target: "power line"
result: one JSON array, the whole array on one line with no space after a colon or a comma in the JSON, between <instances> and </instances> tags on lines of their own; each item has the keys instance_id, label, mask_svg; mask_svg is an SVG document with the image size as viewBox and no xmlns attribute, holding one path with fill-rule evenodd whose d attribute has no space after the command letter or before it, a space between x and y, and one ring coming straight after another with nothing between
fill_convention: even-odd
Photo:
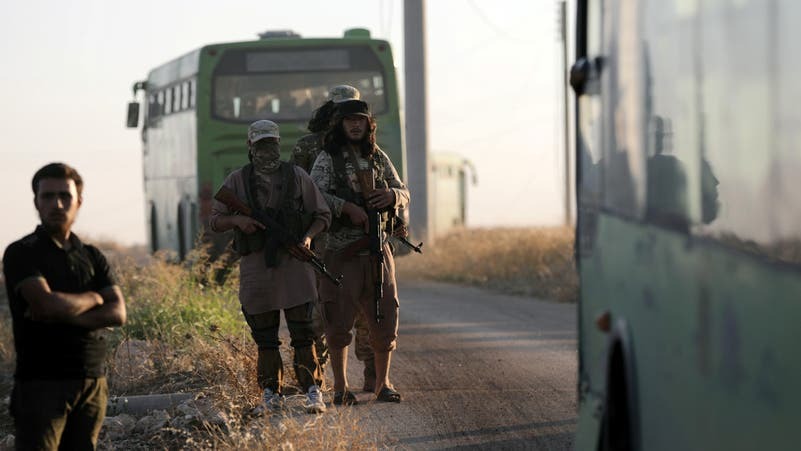
<instances>
[{"instance_id":1,"label":"power line","mask_svg":"<svg viewBox=\"0 0 801 451\"><path fill-rule=\"evenodd\" d=\"M523 43L530 43L525 40L509 34L504 30L500 27L494 24L481 9L477 5L474 0L468 0L468 4L472 7L473 11L482 19L482 21L500 37L508 40L515 41Z\"/></svg>"}]
</instances>

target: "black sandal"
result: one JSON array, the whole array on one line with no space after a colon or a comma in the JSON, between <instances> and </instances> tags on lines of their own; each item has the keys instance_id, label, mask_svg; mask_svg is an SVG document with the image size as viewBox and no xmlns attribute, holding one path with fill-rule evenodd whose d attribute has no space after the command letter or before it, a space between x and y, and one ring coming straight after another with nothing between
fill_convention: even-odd
<instances>
[{"instance_id":1,"label":"black sandal","mask_svg":"<svg viewBox=\"0 0 801 451\"><path fill-rule=\"evenodd\" d=\"M345 390L347 391L341 392L334 392L333 403L335 405L355 405L359 403L355 396L352 392Z\"/></svg>"},{"instance_id":2,"label":"black sandal","mask_svg":"<svg viewBox=\"0 0 801 451\"><path fill-rule=\"evenodd\" d=\"M400 393L395 390L394 388L390 388L385 386L380 391L376 397L377 401L386 402L390 402L401 403L401 397Z\"/></svg>"}]
</instances>

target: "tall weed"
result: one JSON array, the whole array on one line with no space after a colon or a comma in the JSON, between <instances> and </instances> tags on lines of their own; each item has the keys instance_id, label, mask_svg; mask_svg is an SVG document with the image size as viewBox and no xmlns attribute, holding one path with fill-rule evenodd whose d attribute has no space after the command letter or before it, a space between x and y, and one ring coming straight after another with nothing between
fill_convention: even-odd
<instances>
[{"instance_id":1,"label":"tall weed","mask_svg":"<svg viewBox=\"0 0 801 451\"><path fill-rule=\"evenodd\" d=\"M578 282L573 254L573 229L565 227L545 228L516 228L466 229L458 230L436 240L435 245L424 249L424 255L413 254L398 258L396 262L400 278L416 278L468 284L484 287L506 293L526 295L563 302L575 302L577 298Z\"/></svg>"},{"instance_id":2,"label":"tall weed","mask_svg":"<svg viewBox=\"0 0 801 451\"><path fill-rule=\"evenodd\" d=\"M172 263L167 254L157 254L147 265L137 265L127 261L117 267L119 282L126 299L129 313L128 322L121 330L124 338L145 340L150 339L172 342L197 335L200 330L218 329L225 333L239 334L244 330L237 296L238 286L238 267L225 268L223 259L212 261L205 247L199 247L190 253L185 264Z\"/></svg>"}]
</instances>

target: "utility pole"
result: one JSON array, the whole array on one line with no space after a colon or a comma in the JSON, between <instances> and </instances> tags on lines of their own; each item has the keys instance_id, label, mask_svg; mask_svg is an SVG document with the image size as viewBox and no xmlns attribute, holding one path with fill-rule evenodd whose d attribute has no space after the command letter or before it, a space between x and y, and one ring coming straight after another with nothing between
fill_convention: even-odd
<instances>
[{"instance_id":1,"label":"utility pole","mask_svg":"<svg viewBox=\"0 0 801 451\"><path fill-rule=\"evenodd\" d=\"M567 44L568 38L567 21L566 0L559 0L559 24L560 38L562 50L562 59L560 67L563 89L563 123L564 169L564 224L567 226L573 226L572 213L572 199L573 187L571 181L572 167L571 163L572 161L570 149L569 124L569 95L568 64L568 48Z\"/></svg>"},{"instance_id":2,"label":"utility pole","mask_svg":"<svg viewBox=\"0 0 801 451\"><path fill-rule=\"evenodd\" d=\"M405 116L407 163L407 179L412 199L410 206L410 223L412 234L427 243L431 244L433 237L429 215L430 198L428 189L429 181L427 118L426 57L426 45L424 7L424 0L404 0L404 51L405 95Z\"/></svg>"}]
</instances>

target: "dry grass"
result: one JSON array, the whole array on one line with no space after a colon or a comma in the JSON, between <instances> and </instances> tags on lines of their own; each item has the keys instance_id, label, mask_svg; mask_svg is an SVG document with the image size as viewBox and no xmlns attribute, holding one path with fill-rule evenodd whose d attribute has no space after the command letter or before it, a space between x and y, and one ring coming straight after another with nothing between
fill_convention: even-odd
<instances>
[{"instance_id":1,"label":"dry grass","mask_svg":"<svg viewBox=\"0 0 801 451\"><path fill-rule=\"evenodd\" d=\"M237 299L238 273L234 271L221 279L218 264L211 262L202 250L192 254L187 265L172 264L165 256L150 259L139 249L128 250L110 243L99 243L114 267L127 301L130 323L114 332L108 360L111 396L181 392L195 393L214 409L216 420L187 421L178 412L170 412L168 424L153 431L139 431L111 439L105 427L101 435L100 449L376 449L380 444L362 428L350 409L331 409L325 415L315 416L293 414L254 418L248 414L260 399L255 380L255 347L242 320ZM482 286L501 291L563 301L575 301L577 280L572 260L572 231L560 228L520 229L461 230L439 240L422 254L397 259L399 278L424 278ZM14 355L10 320L4 288L0 297L0 400L8 399ZM0 403L0 439L14 430L5 405ZM284 348L285 377L292 383L291 350Z\"/></svg>"},{"instance_id":2,"label":"dry grass","mask_svg":"<svg viewBox=\"0 0 801 451\"><path fill-rule=\"evenodd\" d=\"M167 347L157 342L124 342L117 348L117 355L110 369L111 393L168 392L192 392L203 402L211 406L212 415L187 423L180 413L171 412L167 426L154 431L140 431L127 437L111 440L105 433L101 433L100 449L351 449L376 449L375 440L363 431L349 409L340 410L332 409L323 416L309 416L296 410L264 417L256 417L249 414L259 401L260 394L255 382L255 361L256 349L249 337L232 337L210 329L181 345ZM134 355L126 355L128 347L133 344L135 348ZM292 377L287 364L284 375Z\"/></svg>"},{"instance_id":3,"label":"dry grass","mask_svg":"<svg viewBox=\"0 0 801 451\"><path fill-rule=\"evenodd\" d=\"M505 293L531 296L563 302L576 302L578 281L573 258L573 230L565 227L550 228L522 228L466 229L457 231L437 240L434 247L424 248L424 255L415 254L397 259L398 278L417 278L468 284L487 288Z\"/></svg>"},{"instance_id":4,"label":"dry grass","mask_svg":"<svg viewBox=\"0 0 801 451\"><path fill-rule=\"evenodd\" d=\"M237 299L238 275L235 270L223 278L219 277L219 265L210 261L202 250L192 254L187 265L172 264L163 256L145 260L129 255L123 249L110 257L125 295L128 309L128 324L114 331L107 363L111 396L185 392L194 394L207 409L205 413L190 420L180 411L167 412L168 422L153 430L138 428L129 433L112 437L107 426L101 432L99 449L376 449L375 437L363 431L349 409L333 409L319 417L291 411L264 417L249 415L260 399L255 372L256 347L241 316ZM0 363L2 370L0 381L0 400L6 400L10 392L13 367L13 341L6 299L0 309ZM14 431L5 403L0 403L0 440ZM282 349L286 383L294 384L291 366L291 349Z\"/></svg>"}]
</instances>

